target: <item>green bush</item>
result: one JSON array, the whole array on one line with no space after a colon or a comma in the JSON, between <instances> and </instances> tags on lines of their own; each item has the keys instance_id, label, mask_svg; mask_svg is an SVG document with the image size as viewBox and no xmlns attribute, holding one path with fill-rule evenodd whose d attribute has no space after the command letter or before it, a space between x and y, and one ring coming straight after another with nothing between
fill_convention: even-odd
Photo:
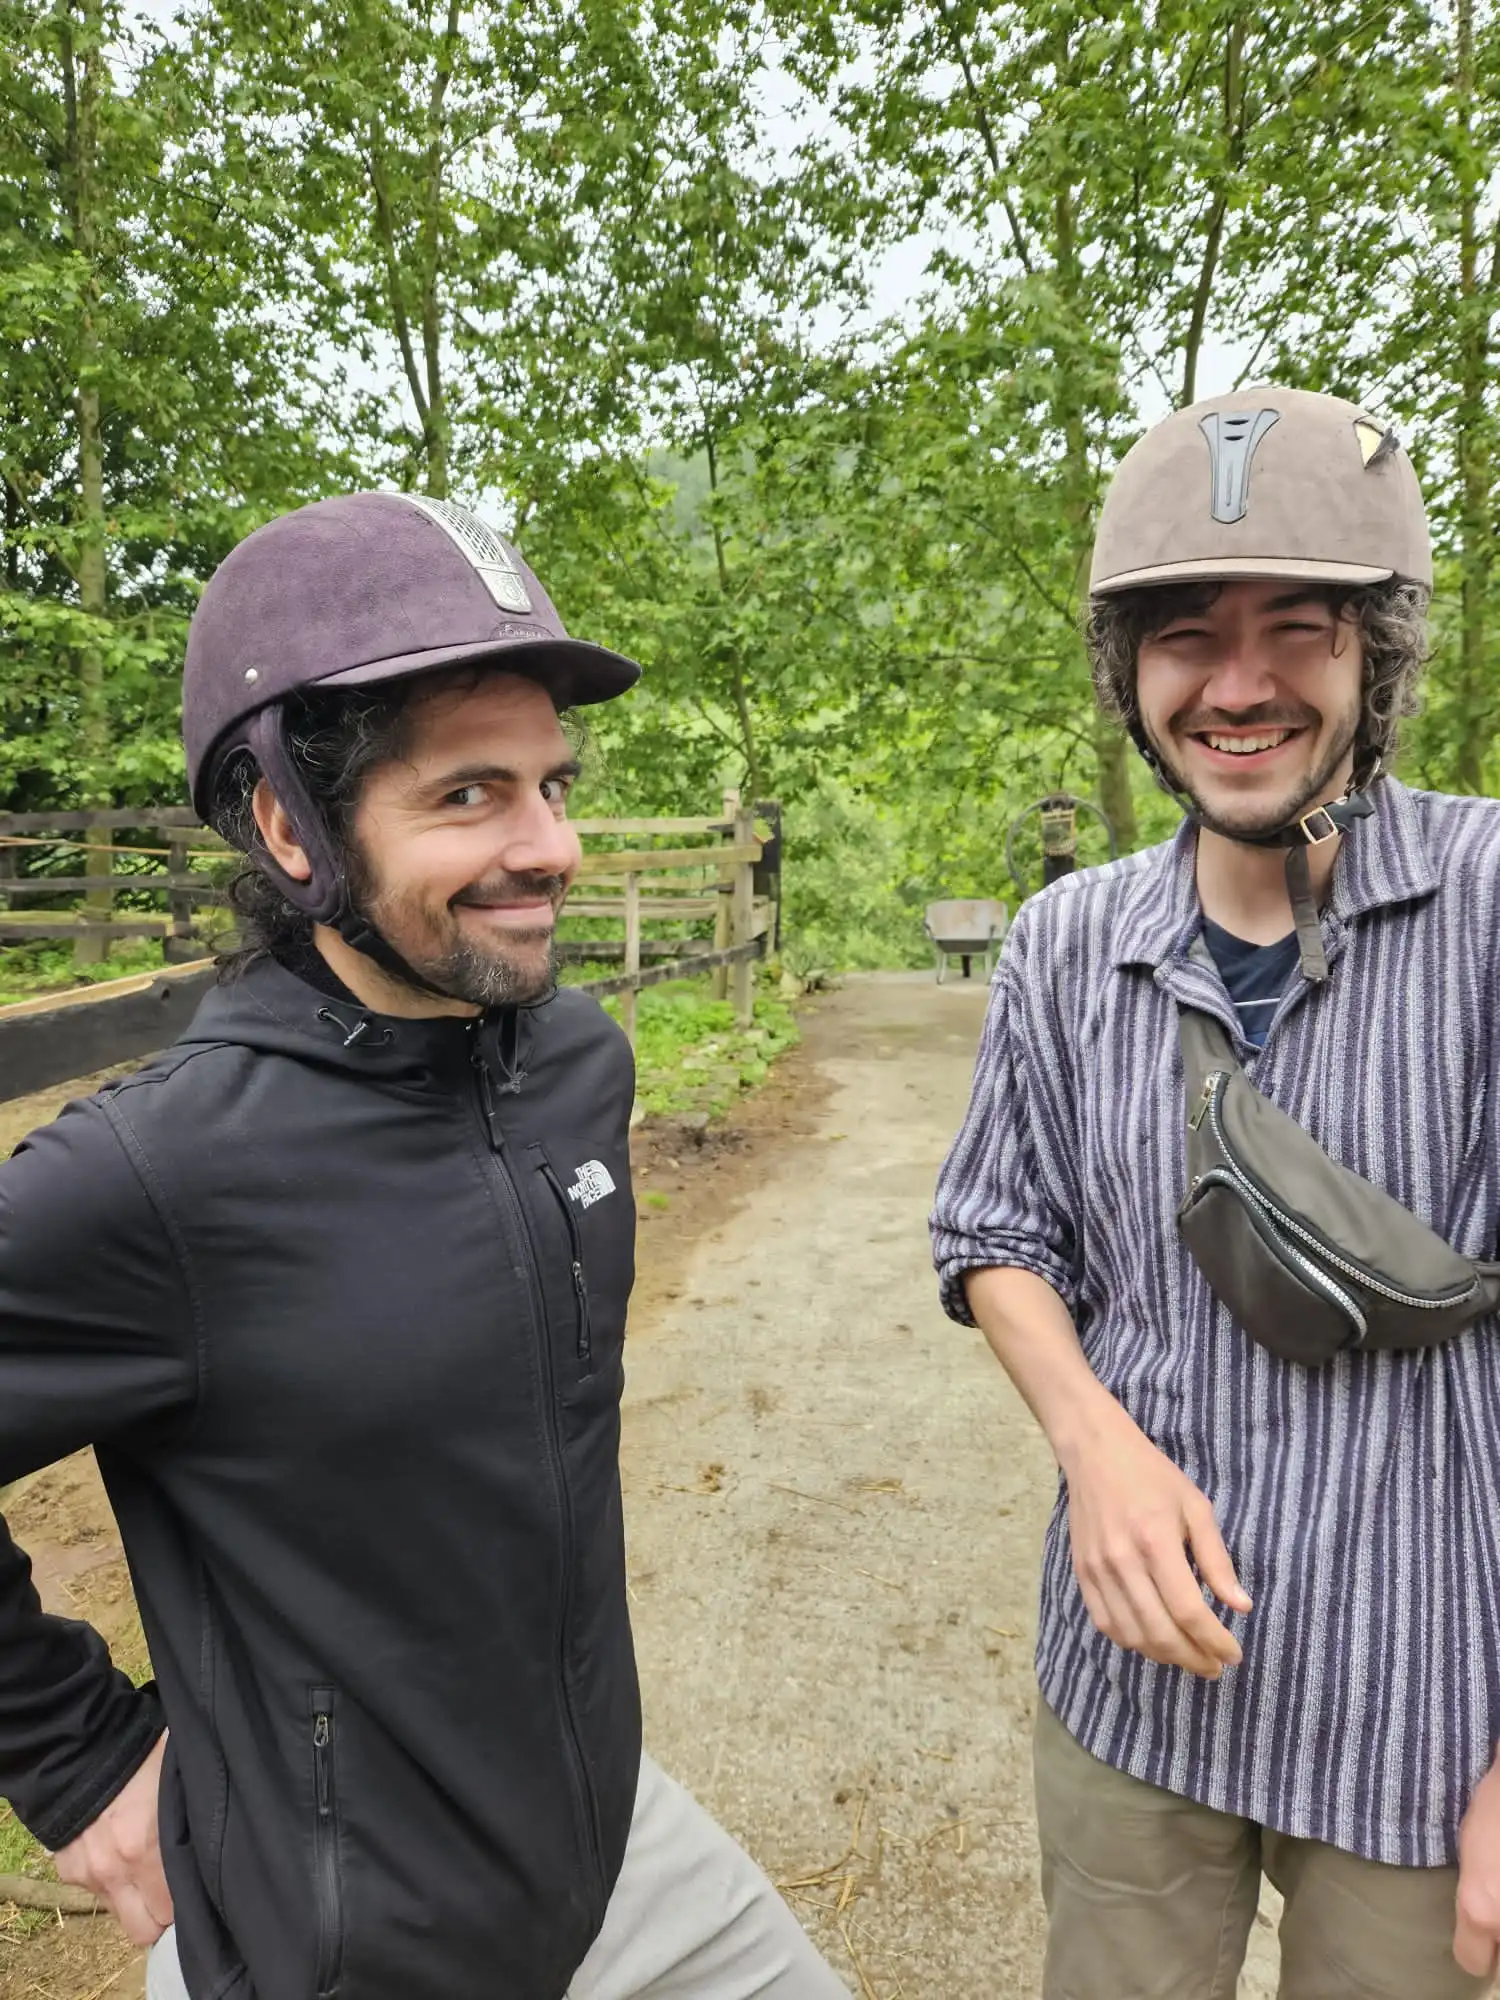
<instances>
[{"instance_id":1,"label":"green bush","mask_svg":"<svg viewBox=\"0 0 1500 2000\"><path fill-rule=\"evenodd\" d=\"M164 962L161 943L155 938L121 940L107 958L82 968L74 965L74 947L71 940L40 940L0 949L0 1006L82 983L94 983L160 969Z\"/></svg>"},{"instance_id":2,"label":"green bush","mask_svg":"<svg viewBox=\"0 0 1500 2000\"><path fill-rule=\"evenodd\" d=\"M775 1057L799 1039L793 1009L764 990L756 993L753 1025L744 1031L736 1027L732 1002L713 1000L708 976L649 987L637 995L636 1046L638 1103L650 1114L675 1115L698 1111L719 1117L744 1093L764 1080ZM611 975L619 967L582 965L566 969L568 984ZM620 999L612 995L601 1004L618 1020Z\"/></svg>"}]
</instances>

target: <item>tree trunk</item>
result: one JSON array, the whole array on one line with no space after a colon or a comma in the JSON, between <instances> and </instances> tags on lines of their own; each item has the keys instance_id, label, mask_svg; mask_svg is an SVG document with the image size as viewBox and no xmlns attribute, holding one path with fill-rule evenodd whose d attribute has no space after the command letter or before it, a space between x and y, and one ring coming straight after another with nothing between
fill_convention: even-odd
<instances>
[{"instance_id":1,"label":"tree trunk","mask_svg":"<svg viewBox=\"0 0 1500 2000\"><path fill-rule=\"evenodd\" d=\"M1455 86L1458 154L1460 261L1457 322L1458 364L1455 452L1459 488L1460 644L1456 691L1460 723L1456 781L1462 792L1484 791L1485 763L1495 733L1486 662L1487 614L1493 564L1493 546L1488 505L1491 482L1491 453L1485 394L1490 365L1489 288L1479 262L1479 197L1487 176L1481 169L1473 126L1475 75L1473 0L1457 0Z\"/></svg>"},{"instance_id":2,"label":"tree trunk","mask_svg":"<svg viewBox=\"0 0 1500 2000\"><path fill-rule=\"evenodd\" d=\"M428 101L428 144L424 167L424 210L419 244L422 290L422 337L426 384L426 404L423 426L427 463L427 491L434 498L449 497L449 427L441 351L442 314L441 287L442 218L445 158L444 134L445 100L452 76L461 22L460 0L450 0Z\"/></svg>"},{"instance_id":3,"label":"tree trunk","mask_svg":"<svg viewBox=\"0 0 1500 2000\"><path fill-rule=\"evenodd\" d=\"M1121 852L1129 852L1136 846L1139 837L1131 785L1131 778L1136 751L1122 729L1099 714L1095 720L1096 783L1098 802L1109 823Z\"/></svg>"},{"instance_id":4,"label":"tree trunk","mask_svg":"<svg viewBox=\"0 0 1500 2000\"><path fill-rule=\"evenodd\" d=\"M102 628L108 605L102 426L99 256L98 121L104 59L102 11L98 0L78 0L78 37L71 10L60 17L66 123L66 176L74 249L85 265L76 351L75 411L79 473L78 546L75 574L83 613L98 626L76 649L83 776L81 803L92 808L112 803L107 776L110 739ZM108 940L92 927L108 923L114 909L110 892L87 895L74 950L76 964L96 963L108 953ZM96 876L112 873L112 847L107 835L99 835L99 843L83 850L83 873Z\"/></svg>"},{"instance_id":5,"label":"tree trunk","mask_svg":"<svg viewBox=\"0 0 1500 2000\"><path fill-rule=\"evenodd\" d=\"M1242 115L1244 98L1243 69L1244 23L1236 19L1229 28L1225 46L1223 97L1225 136L1224 178L1214 197L1185 341L1179 407L1190 405L1196 398L1197 371L1218 267L1229 200L1229 179L1238 167L1243 135Z\"/></svg>"},{"instance_id":6,"label":"tree trunk","mask_svg":"<svg viewBox=\"0 0 1500 2000\"><path fill-rule=\"evenodd\" d=\"M1057 373L1061 426L1064 439L1065 508L1069 524L1071 572L1067 595L1070 604L1086 588L1092 541L1092 476L1084 405L1071 357L1063 355ZM1118 726L1097 714L1094 721L1095 787L1099 805L1108 818L1122 853L1133 850L1139 838L1129 780L1130 743ZM1054 205L1056 273L1069 324L1083 325L1082 276L1077 256L1075 215L1071 187L1063 186L1056 195Z\"/></svg>"},{"instance_id":7,"label":"tree trunk","mask_svg":"<svg viewBox=\"0 0 1500 2000\"><path fill-rule=\"evenodd\" d=\"M745 759L744 794L752 806L765 795L764 777L743 668L737 657L729 662L731 694ZM717 578L721 594L727 598L731 589L725 545L716 516L712 522ZM711 499L718 495L717 454L711 431L705 429L704 441Z\"/></svg>"}]
</instances>

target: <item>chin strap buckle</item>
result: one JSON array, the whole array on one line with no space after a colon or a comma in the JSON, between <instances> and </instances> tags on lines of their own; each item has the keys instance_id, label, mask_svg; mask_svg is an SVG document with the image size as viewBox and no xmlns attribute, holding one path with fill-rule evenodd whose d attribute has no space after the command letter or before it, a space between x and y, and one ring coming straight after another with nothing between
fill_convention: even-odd
<instances>
[{"instance_id":1,"label":"chin strap buckle","mask_svg":"<svg viewBox=\"0 0 1500 2000\"><path fill-rule=\"evenodd\" d=\"M1303 816L1296 823L1306 844L1313 846L1320 845L1339 836L1340 829L1332 814L1326 806L1319 806Z\"/></svg>"}]
</instances>

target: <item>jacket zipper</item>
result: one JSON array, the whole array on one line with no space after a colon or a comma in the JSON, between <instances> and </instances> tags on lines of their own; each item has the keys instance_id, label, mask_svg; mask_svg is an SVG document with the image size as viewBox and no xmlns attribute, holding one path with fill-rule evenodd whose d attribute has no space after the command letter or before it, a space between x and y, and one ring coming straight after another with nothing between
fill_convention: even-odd
<instances>
[{"instance_id":1,"label":"jacket zipper","mask_svg":"<svg viewBox=\"0 0 1500 2000\"><path fill-rule=\"evenodd\" d=\"M548 1160L542 1156L541 1171L559 1204L569 1236L572 1280L578 1307L577 1357L586 1367L591 1361L591 1322L586 1274L582 1259L582 1242L576 1216L560 1180Z\"/></svg>"},{"instance_id":2,"label":"jacket zipper","mask_svg":"<svg viewBox=\"0 0 1500 2000\"><path fill-rule=\"evenodd\" d=\"M1277 1206L1238 1163L1224 1131L1221 1116L1222 1095L1228 1081L1228 1072L1217 1071L1210 1074L1205 1085L1205 1104L1214 1136L1224 1155L1227 1168L1243 1191L1254 1199L1267 1218L1300 1240L1336 1270L1394 1304L1418 1310L1445 1310L1473 1299L1480 1285L1477 1275L1465 1290L1440 1297L1411 1293L1395 1288L1366 1268L1336 1252L1316 1231Z\"/></svg>"},{"instance_id":3,"label":"jacket zipper","mask_svg":"<svg viewBox=\"0 0 1500 2000\"><path fill-rule=\"evenodd\" d=\"M316 1985L319 2000L332 1995L337 1984L342 1953L342 1897L337 1845L336 1797L334 1778L334 1689L323 1687L312 1690L312 1739L316 1806L315 1831L315 1858L319 1922Z\"/></svg>"},{"instance_id":4,"label":"jacket zipper","mask_svg":"<svg viewBox=\"0 0 1500 2000\"><path fill-rule=\"evenodd\" d=\"M494 1118L492 1095L493 1083L476 1038L473 1054L477 1085L477 1106L497 1185L523 1259L534 1335L539 1345L543 1364L546 1408L543 1428L562 1529L562 1569L559 1610L555 1639L555 1657L569 1753L568 1767L602 1903L607 1897L598 1806L588 1775L578 1720L569 1686L567 1648L575 1554L574 1520L558 1430L555 1375L544 1297L525 1211Z\"/></svg>"}]
</instances>

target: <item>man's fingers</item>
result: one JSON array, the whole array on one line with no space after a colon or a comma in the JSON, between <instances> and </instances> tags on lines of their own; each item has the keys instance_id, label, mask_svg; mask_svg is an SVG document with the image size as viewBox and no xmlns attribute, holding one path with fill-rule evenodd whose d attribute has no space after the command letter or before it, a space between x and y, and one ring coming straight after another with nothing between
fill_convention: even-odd
<instances>
[{"instance_id":1,"label":"man's fingers","mask_svg":"<svg viewBox=\"0 0 1500 2000\"><path fill-rule=\"evenodd\" d=\"M1199 1571L1204 1581L1220 1601L1241 1612L1250 1612L1252 1601L1241 1585L1222 1537L1211 1505L1202 1495L1195 1495L1195 1502L1186 1511L1187 1538Z\"/></svg>"},{"instance_id":2,"label":"man's fingers","mask_svg":"<svg viewBox=\"0 0 1500 2000\"><path fill-rule=\"evenodd\" d=\"M1142 1559L1119 1556L1112 1560L1097 1555L1074 1563L1086 1608L1095 1627L1114 1644L1165 1665L1177 1666L1205 1678L1216 1678L1226 1661L1205 1649L1179 1627L1167 1611ZM1212 1630L1232 1647L1233 1641L1198 1598ZM1185 1557L1178 1558L1182 1572L1191 1580Z\"/></svg>"},{"instance_id":3,"label":"man's fingers","mask_svg":"<svg viewBox=\"0 0 1500 2000\"><path fill-rule=\"evenodd\" d=\"M1175 1625L1190 1641L1221 1665L1237 1665L1242 1658L1241 1646L1208 1605L1184 1553L1175 1550L1162 1555L1154 1569L1154 1582Z\"/></svg>"},{"instance_id":4,"label":"man's fingers","mask_svg":"<svg viewBox=\"0 0 1500 2000\"><path fill-rule=\"evenodd\" d=\"M1493 1933L1472 1922L1460 1908L1456 1920L1453 1949L1454 1957L1463 1970L1476 1977L1492 1977L1500 1960L1500 1951Z\"/></svg>"},{"instance_id":5,"label":"man's fingers","mask_svg":"<svg viewBox=\"0 0 1500 2000\"><path fill-rule=\"evenodd\" d=\"M1114 1643L1129 1651L1141 1651L1141 1635L1128 1598L1119 1589L1114 1579L1100 1576L1094 1583L1092 1593L1099 1609L1091 1614L1098 1629Z\"/></svg>"},{"instance_id":6,"label":"man's fingers","mask_svg":"<svg viewBox=\"0 0 1500 2000\"><path fill-rule=\"evenodd\" d=\"M108 1900L117 1920L132 1942L141 1946L150 1946L159 1939L167 1927L166 1923L159 1921L147 1904L140 1890L134 1882L120 1884Z\"/></svg>"},{"instance_id":7,"label":"man's fingers","mask_svg":"<svg viewBox=\"0 0 1500 2000\"><path fill-rule=\"evenodd\" d=\"M1199 1643L1172 1613L1149 1570L1139 1566L1120 1579L1120 1588L1128 1595L1142 1639L1136 1649L1158 1663L1178 1666L1203 1677L1216 1678L1224 1662Z\"/></svg>"},{"instance_id":8,"label":"man's fingers","mask_svg":"<svg viewBox=\"0 0 1500 2000\"><path fill-rule=\"evenodd\" d=\"M170 1891L158 1854L137 1879L136 1886L146 1909L153 1920L157 1922L163 1931L174 1922L174 1910Z\"/></svg>"}]
</instances>

